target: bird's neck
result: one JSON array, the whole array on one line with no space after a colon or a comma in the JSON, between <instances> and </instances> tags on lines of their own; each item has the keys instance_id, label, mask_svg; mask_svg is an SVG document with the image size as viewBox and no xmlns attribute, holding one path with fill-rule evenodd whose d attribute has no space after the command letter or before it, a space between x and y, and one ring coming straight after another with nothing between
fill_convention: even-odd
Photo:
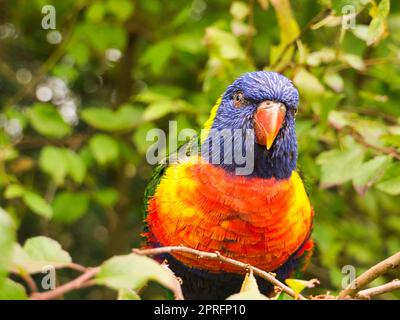
<instances>
[{"instance_id":1,"label":"bird's neck","mask_svg":"<svg viewBox=\"0 0 400 320\"><path fill-rule=\"evenodd\" d=\"M285 126L278 135L274 144L270 150L267 150L265 146L252 142L252 149L246 145L246 140L243 135L243 140L239 147L243 155L246 155L250 150L254 150L254 155L246 158L246 161L253 161L252 170L243 174L253 177L283 179L288 179L296 168L297 162L297 143L294 124ZM219 141L221 143L213 143L211 136L209 136L203 141L201 149L202 156L210 163L218 167L221 167L227 171L238 174L238 169L249 165L248 163L244 164L233 157L232 161L228 161L224 156L224 150L235 150L236 146L235 139ZM217 158L220 161L211 161Z\"/></svg>"},{"instance_id":2,"label":"bird's neck","mask_svg":"<svg viewBox=\"0 0 400 320\"><path fill-rule=\"evenodd\" d=\"M278 135L275 143L269 151L263 146L256 144L255 147L255 161L254 176L265 178L269 178L273 177L277 179L286 179L290 177L292 173L296 168L297 164L297 157L298 153L297 148L297 141L295 133L294 126L286 126Z\"/></svg>"}]
</instances>

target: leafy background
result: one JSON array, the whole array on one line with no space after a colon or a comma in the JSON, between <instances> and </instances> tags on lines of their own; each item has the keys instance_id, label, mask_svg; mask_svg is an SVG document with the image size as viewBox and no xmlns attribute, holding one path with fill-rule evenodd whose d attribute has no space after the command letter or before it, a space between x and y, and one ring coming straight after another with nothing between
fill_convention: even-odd
<instances>
[{"instance_id":1,"label":"leafy background","mask_svg":"<svg viewBox=\"0 0 400 320\"><path fill-rule=\"evenodd\" d=\"M97 286L66 294L66 298L99 299L116 298L138 299L137 291L149 280L155 280L139 292L142 298L158 299L169 295L157 282L168 288L170 284L150 260L128 254L131 248L140 246L143 190L153 169L144 158L149 144L145 139L147 131L152 128L168 129L168 120L178 120L178 128L201 128L211 107L229 83L243 72L262 69L279 71L292 79L300 91L301 105L296 124L300 150L299 161L316 214L314 232L317 248L305 279L317 277L322 283L313 293L340 290L343 277L341 270L344 265L354 265L357 274L400 249L399 195L400 191L400 5L399 1L348 0L292 1L265 0L233 1L219 0L129 1L100 1L0 0L0 207L0 298L26 298L29 289L22 280L30 273L40 286L42 265L51 264L57 266L57 282L63 283L77 276L72 261L87 266L97 266L107 259L96 279ZM43 30L41 8L49 3L56 7L57 30ZM356 9L355 28L342 28L344 8L349 3ZM383 298L400 298L392 292ZM140 270L133 275L130 266ZM373 284L386 282L382 278Z\"/></svg>"}]
</instances>

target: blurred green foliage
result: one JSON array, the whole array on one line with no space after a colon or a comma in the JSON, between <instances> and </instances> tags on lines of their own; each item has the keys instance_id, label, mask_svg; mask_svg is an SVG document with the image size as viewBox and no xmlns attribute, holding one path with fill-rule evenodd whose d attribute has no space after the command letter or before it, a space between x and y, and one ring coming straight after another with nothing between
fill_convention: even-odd
<instances>
[{"instance_id":1,"label":"blurred green foliage","mask_svg":"<svg viewBox=\"0 0 400 320\"><path fill-rule=\"evenodd\" d=\"M66 1L34 0L1 0L0 5L0 220L0 298L27 298L21 277L30 272L39 284L42 266L51 263L66 268L72 261L88 266L94 266L115 255L128 253L130 248L140 246L142 195L152 169L145 156L149 143L145 139L147 131L152 128L168 129L168 120L178 120L178 128L201 128L211 107L229 83L243 72L263 69L281 72L293 80L301 94L301 105L296 124L300 150L299 161L315 211L314 237L318 246L306 278L317 277L321 282L319 292L340 290L343 277L341 270L344 265L355 265L357 274L400 249L400 215L399 211L400 175L400 2L385 0L322 0L318 1L258 0L240 1L212 0L137 1L131 0ZM138 299L137 294L128 289L139 289L150 278L168 287L170 283L150 261L129 255L113 258L104 264L96 282L118 290L120 299ZM114 298L117 293L102 286L66 294L71 298ZM41 27L43 5L56 7L56 30L46 30ZM162 297L164 292L150 286L143 295L152 298ZM72 271L58 271L58 281L62 283L73 278ZM130 271L134 266L144 271L142 277ZM127 282L136 283L129 288L125 287Z\"/></svg>"}]
</instances>

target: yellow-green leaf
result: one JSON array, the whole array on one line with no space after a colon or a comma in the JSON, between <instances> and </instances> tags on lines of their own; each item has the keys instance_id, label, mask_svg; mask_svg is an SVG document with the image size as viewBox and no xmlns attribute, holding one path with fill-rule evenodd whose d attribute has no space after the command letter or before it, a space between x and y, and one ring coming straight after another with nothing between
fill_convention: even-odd
<instances>
[{"instance_id":1,"label":"yellow-green leaf","mask_svg":"<svg viewBox=\"0 0 400 320\"><path fill-rule=\"evenodd\" d=\"M72 128L64 121L59 113L55 107L50 104L41 103L37 103L28 109L27 112L28 117L32 126L36 131L45 136L57 138L61 138L70 133Z\"/></svg>"},{"instance_id":2,"label":"yellow-green leaf","mask_svg":"<svg viewBox=\"0 0 400 320\"><path fill-rule=\"evenodd\" d=\"M386 25L386 19L389 13L390 9L390 0L381 0L368 28L367 45L371 45L378 42L382 39L385 34L387 26Z\"/></svg>"},{"instance_id":3,"label":"yellow-green leaf","mask_svg":"<svg viewBox=\"0 0 400 320\"><path fill-rule=\"evenodd\" d=\"M16 228L14 222L8 213L0 207L0 267L0 284L2 283L7 273L11 259L13 243L14 243L16 236Z\"/></svg>"},{"instance_id":4,"label":"yellow-green leaf","mask_svg":"<svg viewBox=\"0 0 400 320\"><path fill-rule=\"evenodd\" d=\"M170 289L174 289L175 281L172 276L165 268L155 261L147 257L136 254L128 254L130 255L116 256L103 263L99 272L96 276L96 283L104 285L117 290L124 289L132 289L134 290L139 289L145 285L148 281L153 280Z\"/></svg>"},{"instance_id":5,"label":"yellow-green leaf","mask_svg":"<svg viewBox=\"0 0 400 320\"><path fill-rule=\"evenodd\" d=\"M285 282L296 294L300 294L305 288L312 288L317 284L319 284L319 281L316 279L308 280L308 281L296 279L291 279L289 278L285 280Z\"/></svg>"},{"instance_id":6,"label":"yellow-green leaf","mask_svg":"<svg viewBox=\"0 0 400 320\"><path fill-rule=\"evenodd\" d=\"M129 289L121 289L118 291L118 295L117 299L120 300L141 300L141 299L137 292L133 290Z\"/></svg>"},{"instance_id":7,"label":"yellow-green leaf","mask_svg":"<svg viewBox=\"0 0 400 320\"><path fill-rule=\"evenodd\" d=\"M7 279L1 283L0 286L0 300L25 300L28 298L25 290L23 286L20 284L10 279Z\"/></svg>"},{"instance_id":8,"label":"yellow-green leaf","mask_svg":"<svg viewBox=\"0 0 400 320\"><path fill-rule=\"evenodd\" d=\"M235 294L232 295L227 298L227 300L268 300L268 298L260 293L257 282L252 272L251 272L247 274L246 275L244 281L243 281L241 289L239 293Z\"/></svg>"},{"instance_id":9,"label":"yellow-green leaf","mask_svg":"<svg viewBox=\"0 0 400 320\"><path fill-rule=\"evenodd\" d=\"M27 207L35 213L46 218L50 219L52 216L53 212L52 208L49 203L48 203L38 194L30 191L26 191L23 195L23 200Z\"/></svg>"}]
</instances>

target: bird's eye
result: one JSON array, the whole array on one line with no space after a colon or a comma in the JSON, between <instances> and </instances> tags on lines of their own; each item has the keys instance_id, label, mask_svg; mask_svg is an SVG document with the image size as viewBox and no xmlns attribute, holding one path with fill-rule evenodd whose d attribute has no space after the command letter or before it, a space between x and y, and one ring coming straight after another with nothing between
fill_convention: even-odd
<instances>
[{"instance_id":1,"label":"bird's eye","mask_svg":"<svg viewBox=\"0 0 400 320\"><path fill-rule=\"evenodd\" d=\"M241 92L236 92L233 96L233 102L235 107L238 108L242 107L245 103L246 99L245 101L244 94Z\"/></svg>"}]
</instances>

